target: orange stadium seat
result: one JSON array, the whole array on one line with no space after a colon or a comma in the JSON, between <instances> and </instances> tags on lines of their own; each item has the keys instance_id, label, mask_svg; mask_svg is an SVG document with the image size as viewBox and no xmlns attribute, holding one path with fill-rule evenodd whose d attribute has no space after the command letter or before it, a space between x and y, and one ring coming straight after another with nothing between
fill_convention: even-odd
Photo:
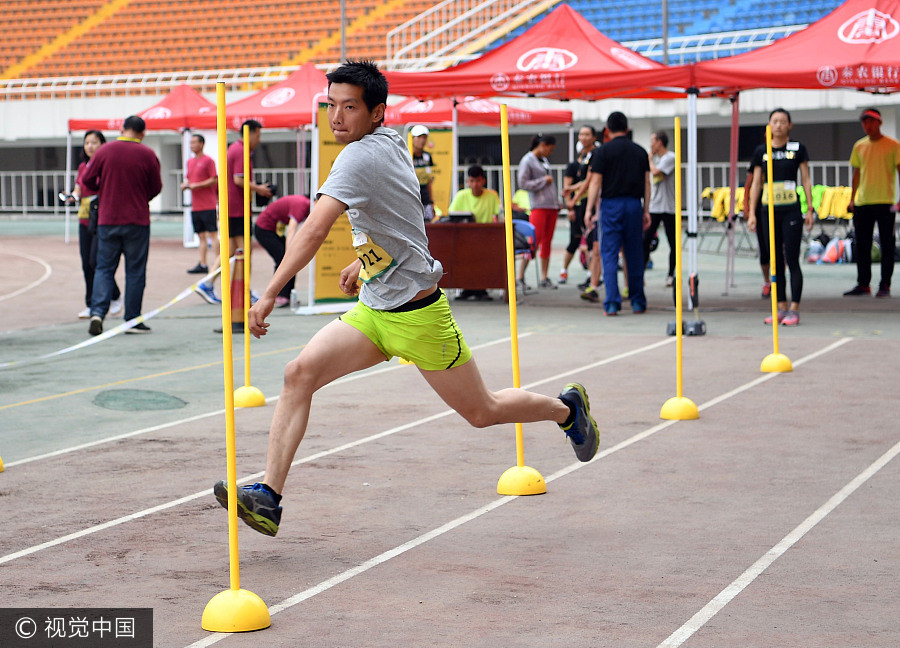
<instances>
[{"instance_id":1,"label":"orange stadium seat","mask_svg":"<svg viewBox=\"0 0 900 648\"><path fill-rule=\"evenodd\" d=\"M107 75L268 66L304 63L307 58L317 64L334 64L340 56L339 42L321 52L318 44L340 33L338 0L308 0L304 3L243 0L181 0L176 3L158 0L133 0L117 12L15 76L22 78L64 77L94 75ZM6 0L1 23L9 36L0 43L0 74L93 16L107 3L103 0ZM383 59L386 54L386 36L390 30L432 6L431 0L406 0L360 32L353 34L346 44L347 57ZM358 0L345 6L348 25L382 5L382 0Z\"/></svg>"}]
</instances>

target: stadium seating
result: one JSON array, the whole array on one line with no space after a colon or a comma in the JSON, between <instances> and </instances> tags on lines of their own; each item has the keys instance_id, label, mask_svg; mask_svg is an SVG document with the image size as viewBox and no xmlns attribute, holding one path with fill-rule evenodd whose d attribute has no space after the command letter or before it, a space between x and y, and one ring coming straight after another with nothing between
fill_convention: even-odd
<instances>
[{"instance_id":1,"label":"stadium seating","mask_svg":"<svg viewBox=\"0 0 900 648\"><path fill-rule=\"evenodd\" d=\"M816 21L841 4L840 0L798 0L786 6L776 5L764 0L732 0L726 3L719 0L668 0L669 37L685 36L783 26L790 24L806 24ZM568 0L568 4L586 18L600 31L618 42L662 38L662 22L661 3L657 0ZM493 43L494 47L520 34L543 16L539 17L509 33L503 40Z\"/></svg>"},{"instance_id":2,"label":"stadium seating","mask_svg":"<svg viewBox=\"0 0 900 648\"><path fill-rule=\"evenodd\" d=\"M240 0L180 0L176 2L153 0L134 0L79 37L45 56L15 76L33 78L176 71L180 70L255 67L299 64L310 60L315 63L335 63L340 57L340 14L336 0L308 0L302 3ZM101 0L9 0L4 3L3 23L7 35L0 45L0 78L5 70L90 18L106 3ZM346 4L348 58L385 58L386 32L432 6L428 0L397 0L388 3L377 0L355 0ZM391 9L356 33L349 32L355 21L388 4Z\"/></svg>"}]
</instances>

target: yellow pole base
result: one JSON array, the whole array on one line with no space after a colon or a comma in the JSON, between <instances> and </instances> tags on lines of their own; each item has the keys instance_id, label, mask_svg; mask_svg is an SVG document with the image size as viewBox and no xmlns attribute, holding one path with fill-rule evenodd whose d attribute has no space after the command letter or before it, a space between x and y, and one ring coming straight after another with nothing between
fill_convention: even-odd
<instances>
[{"instance_id":1,"label":"yellow pole base","mask_svg":"<svg viewBox=\"0 0 900 648\"><path fill-rule=\"evenodd\" d=\"M258 407L266 405L265 397L259 389L251 386L242 386L235 390L234 395L234 407Z\"/></svg>"},{"instance_id":2,"label":"yellow pole base","mask_svg":"<svg viewBox=\"0 0 900 648\"><path fill-rule=\"evenodd\" d=\"M761 364L760 371L766 373L782 373L791 372L793 369L792 364L788 357L780 353L772 353L765 357Z\"/></svg>"},{"instance_id":3,"label":"yellow pole base","mask_svg":"<svg viewBox=\"0 0 900 648\"><path fill-rule=\"evenodd\" d=\"M5 468L1 457L0 459L0 472L2 472L6 469Z\"/></svg>"},{"instance_id":4,"label":"yellow pole base","mask_svg":"<svg viewBox=\"0 0 900 648\"><path fill-rule=\"evenodd\" d=\"M271 625L270 615L267 606L256 594L244 589L229 589L214 596L207 605L202 616L201 625L204 630L215 632L245 632L263 629Z\"/></svg>"},{"instance_id":5,"label":"yellow pole base","mask_svg":"<svg viewBox=\"0 0 900 648\"><path fill-rule=\"evenodd\" d=\"M498 483L497 494L506 495L533 495L546 493L546 484L541 474L536 470L527 466L514 466L503 473Z\"/></svg>"},{"instance_id":6,"label":"yellow pole base","mask_svg":"<svg viewBox=\"0 0 900 648\"><path fill-rule=\"evenodd\" d=\"M665 402L661 409L660 418L666 420L693 420L699 418L699 412L695 403L686 397L672 397Z\"/></svg>"}]
</instances>

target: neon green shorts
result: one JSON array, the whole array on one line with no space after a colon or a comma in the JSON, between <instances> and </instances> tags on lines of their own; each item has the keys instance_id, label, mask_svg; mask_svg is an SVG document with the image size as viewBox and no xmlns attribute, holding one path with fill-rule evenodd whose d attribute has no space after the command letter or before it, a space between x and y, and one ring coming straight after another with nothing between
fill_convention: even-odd
<instances>
[{"instance_id":1,"label":"neon green shorts","mask_svg":"<svg viewBox=\"0 0 900 648\"><path fill-rule=\"evenodd\" d=\"M465 364L471 357L471 353L453 317L446 296L438 289L436 301L431 295L421 301L430 303L420 308L400 312L375 310L361 303L338 318L357 329L369 338L388 359L397 356L412 362L422 370L442 370Z\"/></svg>"}]
</instances>

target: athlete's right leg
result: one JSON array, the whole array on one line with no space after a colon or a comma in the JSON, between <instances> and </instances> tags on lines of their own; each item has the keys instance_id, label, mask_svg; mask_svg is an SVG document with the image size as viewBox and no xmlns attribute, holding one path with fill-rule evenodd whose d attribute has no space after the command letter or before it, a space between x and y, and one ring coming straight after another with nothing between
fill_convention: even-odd
<instances>
[{"instance_id":1,"label":"athlete's right leg","mask_svg":"<svg viewBox=\"0 0 900 648\"><path fill-rule=\"evenodd\" d=\"M286 365L284 385L274 413L270 428L265 477L262 481L276 492L281 493L294 456L306 430L313 395L318 389L343 376L375 365L386 360L385 356L372 341L357 329L339 320L334 320L316 333L297 357Z\"/></svg>"}]
</instances>

